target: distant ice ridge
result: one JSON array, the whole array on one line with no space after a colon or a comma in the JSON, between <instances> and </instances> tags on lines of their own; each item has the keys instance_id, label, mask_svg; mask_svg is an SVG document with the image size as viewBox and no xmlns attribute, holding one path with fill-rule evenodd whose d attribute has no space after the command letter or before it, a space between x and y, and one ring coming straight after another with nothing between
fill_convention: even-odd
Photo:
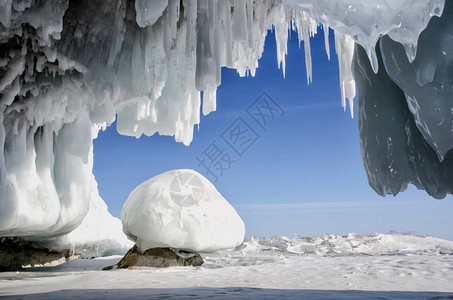
<instances>
[{"instance_id":1,"label":"distant ice ridge","mask_svg":"<svg viewBox=\"0 0 453 300\"><path fill-rule=\"evenodd\" d=\"M326 235L307 237L297 237L290 239L284 236L273 236L261 238L253 237L248 237L242 245L231 251L238 252L245 254L273 253L277 255L286 254L325 256L373 255L453 255L453 241L445 240L433 237L394 233L384 234L380 233L374 234L355 234L351 233L345 236Z\"/></svg>"},{"instance_id":2,"label":"distant ice ridge","mask_svg":"<svg viewBox=\"0 0 453 300\"><path fill-rule=\"evenodd\" d=\"M268 29L274 28L277 42L277 58L284 75L288 28L297 28L299 40L305 42L307 82L311 81L311 59L309 38L317 32L319 22L327 35L329 26L336 29L335 42L340 64L340 80L343 107L348 99L351 110L355 91L351 69L354 41L364 46L375 67L373 49L378 35L386 34L405 45L410 58L415 53L417 36L431 18L442 13L444 2L439 0L421 0L414 4L409 1L379 1L379 8L375 3L340 0L334 2L320 1L311 6L312 1L286 1L291 7L278 0L186 0L132 1L120 0L68 1L5 0L0 2L0 145L0 232L0 236L21 236L29 240L43 241L67 234L79 226L89 210L97 210L95 203L100 202L96 182L92 173L92 142L100 129L111 124L117 117L117 130L122 134L139 137L156 133L175 136L175 140L188 145L192 139L194 125L200 122L200 107L205 115L216 109L216 89L221 83L221 66L237 69L241 76L255 74ZM200 101L200 91L204 91L204 103ZM330 49L326 38L326 52L330 56Z\"/></svg>"}]
</instances>

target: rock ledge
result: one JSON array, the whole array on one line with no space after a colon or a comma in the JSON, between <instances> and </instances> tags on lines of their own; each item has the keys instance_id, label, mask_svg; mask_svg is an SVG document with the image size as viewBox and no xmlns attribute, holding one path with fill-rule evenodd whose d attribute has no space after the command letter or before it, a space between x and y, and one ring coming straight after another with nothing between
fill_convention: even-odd
<instances>
[{"instance_id":1,"label":"rock ledge","mask_svg":"<svg viewBox=\"0 0 453 300\"><path fill-rule=\"evenodd\" d=\"M0 272L16 271L32 267L44 267L57 266L70 260L79 258L79 255L75 255L69 250L58 251L40 247L32 242L24 241L18 238L0 238Z\"/></svg>"},{"instance_id":2,"label":"rock ledge","mask_svg":"<svg viewBox=\"0 0 453 300\"><path fill-rule=\"evenodd\" d=\"M142 253L139 252L137 246L133 246L116 265L106 267L102 270L109 270L114 268L123 269L127 268L130 269L145 267L155 267L160 268L178 266L201 266L204 262L201 256L197 253L196 253L168 248L152 248L147 250Z\"/></svg>"}]
</instances>

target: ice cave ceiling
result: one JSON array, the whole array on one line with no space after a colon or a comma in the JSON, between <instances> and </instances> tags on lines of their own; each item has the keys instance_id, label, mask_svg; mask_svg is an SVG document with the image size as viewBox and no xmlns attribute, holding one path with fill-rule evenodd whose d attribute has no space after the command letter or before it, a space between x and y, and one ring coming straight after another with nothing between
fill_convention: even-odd
<instances>
[{"instance_id":1,"label":"ice cave ceiling","mask_svg":"<svg viewBox=\"0 0 453 300\"><path fill-rule=\"evenodd\" d=\"M363 160L370 184L381 196L390 191L395 195L411 183L438 199L453 191L453 163L451 155L453 146L453 3L445 0L379 0L375 1L327 0L138 0L134 1L118 0L0 0L0 145L0 223L0 236L20 236L37 241L54 239L69 233L79 226L89 211L102 203L92 171L93 159L92 142L101 128L110 125L116 118L118 133L137 137L157 133L174 136L176 141L190 144L194 125L200 122L200 108L205 115L216 109L216 89L221 83L221 67L235 68L241 76L255 73L268 29L275 30L278 62L284 74L288 29L294 28L305 48L307 81L311 81L310 37L322 28L327 35L330 27L335 31L335 48L339 58L340 80L343 108L348 101L352 115L357 90L357 111ZM330 55L329 44L326 38L326 52ZM203 104L200 99L201 90L204 94Z\"/></svg>"}]
</instances>

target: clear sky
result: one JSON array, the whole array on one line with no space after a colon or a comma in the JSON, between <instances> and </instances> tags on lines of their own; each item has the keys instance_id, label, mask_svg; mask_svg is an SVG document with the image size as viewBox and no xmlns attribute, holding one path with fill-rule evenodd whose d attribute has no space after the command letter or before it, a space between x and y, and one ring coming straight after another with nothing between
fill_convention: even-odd
<instances>
[{"instance_id":1,"label":"clear sky","mask_svg":"<svg viewBox=\"0 0 453 300\"><path fill-rule=\"evenodd\" d=\"M222 68L222 83L217 92L217 111L201 118L199 129L195 128L193 143L188 147L175 142L173 137L157 136L136 138L118 135L114 123L94 141L94 173L98 182L100 194L114 216L120 217L122 207L130 192L140 183L158 174L173 169L188 168L196 170L211 180L216 180L198 161L196 157L207 160L206 150L214 149L212 143L230 155L231 164L221 177L216 170L217 180L214 184L220 192L236 209L245 222L247 235L265 236L279 234L291 237L296 233L302 236L325 234L369 233L395 231L432 235L453 240L453 206L452 195L439 201L412 187L397 196L380 197L369 187L361 158L357 118L351 119L350 112L343 112L340 101L339 75L332 31L330 37L332 60L328 61L324 48L323 34L321 29L319 34L311 40L313 68L313 83L307 86L303 46L300 50L295 33L289 42L286 60L286 79L277 67L275 38L272 33L267 36L264 53L255 77L240 78L235 70ZM264 120L257 115L255 121L247 111L254 112L265 104L260 96L265 91L274 102L266 101L273 109L274 119L264 117L267 123L262 127ZM233 143L224 132L234 128L243 131L248 128L248 134L241 135L242 144L235 143L236 153L227 142ZM269 109L262 108L262 113L269 115ZM224 162L222 166L227 169L228 164Z\"/></svg>"}]
</instances>

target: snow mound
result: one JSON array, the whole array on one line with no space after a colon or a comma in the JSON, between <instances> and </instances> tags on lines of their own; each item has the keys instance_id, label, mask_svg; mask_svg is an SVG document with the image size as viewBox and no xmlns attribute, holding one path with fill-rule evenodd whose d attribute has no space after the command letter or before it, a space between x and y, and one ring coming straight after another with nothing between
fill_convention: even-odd
<instances>
[{"instance_id":1,"label":"snow mound","mask_svg":"<svg viewBox=\"0 0 453 300\"><path fill-rule=\"evenodd\" d=\"M236 247L243 242L245 231L245 225L235 210L206 178L192 170L182 169L169 171L154 177L140 184L129 196L122 210L123 231L131 240L135 241L140 251L155 247L168 247L199 252L211 252L216 250Z\"/></svg>"},{"instance_id":2,"label":"snow mound","mask_svg":"<svg viewBox=\"0 0 453 300\"><path fill-rule=\"evenodd\" d=\"M428 236L419 236L411 234L390 233L386 234L381 233L373 234L357 234L351 233L345 236L326 235L307 237L300 237L296 235L294 239L290 239L284 236L273 236L261 238L251 237L247 238L244 244L234 250L244 254L273 253L277 254L288 253L303 255L328 256L378 255L453 255L453 241L450 241Z\"/></svg>"}]
</instances>

